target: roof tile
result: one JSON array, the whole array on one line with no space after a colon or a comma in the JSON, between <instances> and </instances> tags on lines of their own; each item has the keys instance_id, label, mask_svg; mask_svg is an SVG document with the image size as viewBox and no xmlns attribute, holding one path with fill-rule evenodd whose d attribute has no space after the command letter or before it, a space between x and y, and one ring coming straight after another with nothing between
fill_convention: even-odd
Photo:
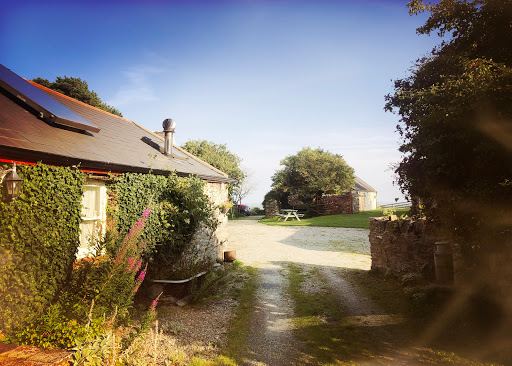
<instances>
[{"instance_id":1,"label":"roof tile","mask_svg":"<svg viewBox=\"0 0 512 366\"><path fill-rule=\"evenodd\" d=\"M197 158L175 147L174 153L179 157L170 157L163 154L156 148L143 141L146 136L162 146L163 140L151 132L133 122L98 109L31 82L47 94L76 113L98 126L101 130L95 133L72 130L56 124L47 123L28 111L20 102L0 93L0 146L17 147L17 152L26 151L25 157L33 155L33 161L40 161L40 155L33 152L48 154L45 162L52 163L52 156L56 159L61 158L65 161L72 159L73 164L83 162L82 167L86 169L95 169L104 168L105 164L118 167L120 171L157 171L162 172L175 170L181 174L187 175L192 174L213 181L225 182L229 181L228 176ZM10 159L15 157L6 157L4 149L1 157Z\"/></svg>"}]
</instances>

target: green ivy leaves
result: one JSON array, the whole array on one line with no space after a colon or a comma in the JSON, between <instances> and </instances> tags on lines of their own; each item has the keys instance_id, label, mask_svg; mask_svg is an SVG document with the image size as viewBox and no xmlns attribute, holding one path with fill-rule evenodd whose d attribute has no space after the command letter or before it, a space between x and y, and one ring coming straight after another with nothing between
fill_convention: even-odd
<instances>
[{"instance_id":1,"label":"green ivy leaves","mask_svg":"<svg viewBox=\"0 0 512 366\"><path fill-rule=\"evenodd\" d=\"M200 224L214 230L218 224L213 213L213 208L209 199L205 192L205 182L196 177L179 177L174 174L167 176L159 176L148 174L127 173L117 177L116 181L110 186L111 196L117 197L115 204L111 204L109 210L113 215L117 223L119 234L125 234L144 209L149 206L151 210L150 216L146 222L141 239L147 243L147 251L146 256L153 260L149 267L149 273L153 276L164 276L168 270L168 263L172 263L172 259L187 248Z\"/></svg>"},{"instance_id":2,"label":"green ivy leaves","mask_svg":"<svg viewBox=\"0 0 512 366\"><path fill-rule=\"evenodd\" d=\"M0 252L9 254L0 264L0 328L7 332L21 325L31 317L39 315L43 308L53 300L67 278L78 247L82 189L85 178L81 172L70 168L48 166L41 163L34 166L18 166L18 174L23 180L21 194L12 202L0 202Z\"/></svg>"}]
</instances>

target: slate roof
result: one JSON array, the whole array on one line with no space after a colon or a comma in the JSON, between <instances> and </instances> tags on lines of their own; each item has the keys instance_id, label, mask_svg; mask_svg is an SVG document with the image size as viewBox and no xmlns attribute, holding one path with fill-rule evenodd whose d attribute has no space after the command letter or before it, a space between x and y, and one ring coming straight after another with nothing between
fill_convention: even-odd
<instances>
[{"instance_id":1,"label":"slate roof","mask_svg":"<svg viewBox=\"0 0 512 366\"><path fill-rule=\"evenodd\" d=\"M360 178L356 176L355 177L355 184L353 189L356 191L361 191L376 192L376 190Z\"/></svg>"},{"instance_id":2,"label":"slate roof","mask_svg":"<svg viewBox=\"0 0 512 366\"><path fill-rule=\"evenodd\" d=\"M205 180L212 182L229 182L230 178L224 173L174 145L172 158L163 154L163 139L145 128L129 120L111 114L34 83L30 82L48 95L76 113L99 127L100 131L95 133L77 130L42 120L38 117L36 112L20 100L0 88L0 159L33 162L41 161L46 164L71 166L80 164L80 169L104 172L132 172L166 174L174 170L181 176L196 175Z\"/></svg>"}]
</instances>

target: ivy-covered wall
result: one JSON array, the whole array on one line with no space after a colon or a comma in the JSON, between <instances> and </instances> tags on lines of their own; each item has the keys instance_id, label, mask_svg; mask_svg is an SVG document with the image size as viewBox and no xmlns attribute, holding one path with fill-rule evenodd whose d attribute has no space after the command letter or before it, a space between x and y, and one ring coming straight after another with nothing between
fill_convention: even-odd
<instances>
[{"instance_id":1,"label":"ivy-covered wall","mask_svg":"<svg viewBox=\"0 0 512 366\"><path fill-rule=\"evenodd\" d=\"M0 202L0 331L8 331L42 312L46 305L52 302L70 272L79 243L79 226L81 219L81 205L82 189L85 177L81 171L75 169L62 167L51 167L40 163L34 166L18 165L17 170L19 176L23 179L21 193L14 202L4 202L4 196Z\"/></svg>"},{"instance_id":2,"label":"ivy-covered wall","mask_svg":"<svg viewBox=\"0 0 512 366\"><path fill-rule=\"evenodd\" d=\"M192 240L201 226L215 231L219 223L215 213L216 208L211 201L205 191L205 182L195 177L179 177L174 174L167 176L158 176L147 174L128 173L115 178L114 182L110 185L109 216L114 223L109 226L116 226L121 236L130 230L132 224L146 208L150 208L150 215L146 222L141 238L147 245L146 256L149 261L148 274L149 278L169 278L177 275L177 271L184 271L182 254L189 251L192 245ZM189 257L186 261L193 262Z\"/></svg>"},{"instance_id":3,"label":"ivy-covered wall","mask_svg":"<svg viewBox=\"0 0 512 366\"><path fill-rule=\"evenodd\" d=\"M18 166L18 174L23 179L21 195L12 202L7 202L0 196L0 333L8 333L40 315L57 297L71 274L79 244L83 187L86 178L85 174L74 168L48 166L43 164ZM227 188L223 185L208 184L196 177L161 176L129 173L110 178L109 189L108 225L111 232L118 232L118 239L110 240L111 247L107 249L114 253L120 243L143 213L150 209L140 240L146 243L145 258L149 261L147 277L166 278L187 274L182 271L195 271L210 266L215 259L218 250L225 240L219 237L219 223L225 223L226 217L219 212L218 206L227 199Z\"/></svg>"}]
</instances>

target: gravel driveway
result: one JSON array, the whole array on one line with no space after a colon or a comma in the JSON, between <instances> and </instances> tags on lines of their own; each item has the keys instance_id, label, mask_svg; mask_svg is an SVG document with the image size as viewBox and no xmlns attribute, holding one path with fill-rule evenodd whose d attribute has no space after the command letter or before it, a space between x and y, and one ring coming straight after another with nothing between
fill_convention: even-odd
<instances>
[{"instance_id":1,"label":"gravel driveway","mask_svg":"<svg viewBox=\"0 0 512 366\"><path fill-rule=\"evenodd\" d=\"M285 294L286 280L283 273L287 264L310 265L320 266L324 275L340 296L340 300L351 315L372 314L379 313L379 309L347 282L339 279L334 273L341 268L370 269L371 262L367 229L269 226L258 223L256 219L230 221L228 225L228 249L236 249L237 259L260 270L260 284L257 296L257 307L250 333L250 353L246 365L270 365L274 366L298 364L298 343L293 337L291 318L293 314L291 303Z\"/></svg>"}]
</instances>

